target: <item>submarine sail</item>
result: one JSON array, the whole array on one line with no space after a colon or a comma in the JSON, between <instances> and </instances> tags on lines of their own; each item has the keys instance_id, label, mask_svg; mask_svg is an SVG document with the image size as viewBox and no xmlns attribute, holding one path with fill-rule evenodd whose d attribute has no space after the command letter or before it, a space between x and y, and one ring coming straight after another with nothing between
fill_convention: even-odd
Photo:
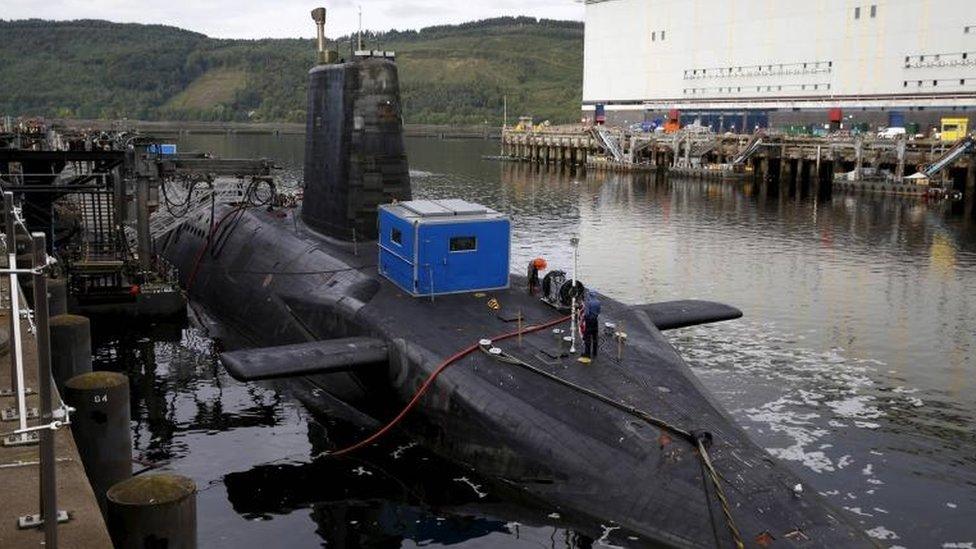
<instances>
[{"instance_id":1,"label":"submarine sail","mask_svg":"<svg viewBox=\"0 0 976 549\"><path fill-rule=\"evenodd\" d=\"M377 209L379 205L411 199L409 171L403 142L402 119L397 67L391 59L380 57L358 59L351 62L333 63L335 52L324 52L323 28L325 17L324 10L312 12L320 31L320 64L310 70L308 81L308 109L304 169L304 200L302 216L305 223L317 231L332 237L348 241L376 240L377 234Z\"/></svg>"}]
</instances>

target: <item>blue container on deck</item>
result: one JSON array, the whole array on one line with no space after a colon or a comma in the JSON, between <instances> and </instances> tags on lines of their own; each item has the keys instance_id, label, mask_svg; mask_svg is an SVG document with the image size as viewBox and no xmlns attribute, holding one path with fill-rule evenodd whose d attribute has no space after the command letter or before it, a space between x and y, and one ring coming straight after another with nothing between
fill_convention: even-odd
<instances>
[{"instance_id":1,"label":"blue container on deck","mask_svg":"<svg viewBox=\"0 0 976 549\"><path fill-rule=\"evenodd\" d=\"M409 294L415 297L503 289L509 286L511 227L510 220L504 215L481 205L457 199L442 200L417 200L379 206L379 272Z\"/></svg>"},{"instance_id":2,"label":"blue container on deck","mask_svg":"<svg viewBox=\"0 0 976 549\"><path fill-rule=\"evenodd\" d=\"M900 111L889 111L889 120L888 127L893 128L905 128L905 113Z\"/></svg>"},{"instance_id":3,"label":"blue container on deck","mask_svg":"<svg viewBox=\"0 0 976 549\"><path fill-rule=\"evenodd\" d=\"M148 149L148 152L153 154L168 155L177 155L177 144L151 144Z\"/></svg>"}]
</instances>

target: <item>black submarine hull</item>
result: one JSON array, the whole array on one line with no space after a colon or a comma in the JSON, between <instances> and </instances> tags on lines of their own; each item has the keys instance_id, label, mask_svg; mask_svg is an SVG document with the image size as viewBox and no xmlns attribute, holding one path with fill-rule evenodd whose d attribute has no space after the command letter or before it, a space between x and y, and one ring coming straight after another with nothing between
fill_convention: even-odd
<instances>
[{"instance_id":1,"label":"black submarine hull","mask_svg":"<svg viewBox=\"0 0 976 549\"><path fill-rule=\"evenodd\" d=\"M635 534L630 544L660 543L682 547L735 546L734 526L747 546L765 546L828 547L873 546L872 542L812 490L796 490L801 481L752 442L715 403L641 307L631 307L604 297L602 319L626 328L628 339L619 360L609 348L599 362L584 367L571 358L553 358L561 342L548 329L497 344L541 371L650 414L688 432L709 433L709 460L724 484L725 505L710 483L696 446L670 431L542 376L475 352L464 357L438 377L405 426L430 449L552 507L554 512L575 512ZM376 244L338 242L302 223L296 210L248 209L234 215L235 223L217 231L217 239L208 246L209 215L188 222L156 243L163 256L177 268L191 299L259 347L364 336L387 343L388 361L339 372L295 378L292 382L305 387L303 402L328 414L341 410L383 422L413 396L420 385L450 357L480 340L511 332L517 328L486 303L490 297L501 303L502 311L521 311L528 326L557 321L561 314L527 294L520 278L510 288L481 297L464 294L427 299L410 297L376 273Z\"/></svg>"}]
</instances>

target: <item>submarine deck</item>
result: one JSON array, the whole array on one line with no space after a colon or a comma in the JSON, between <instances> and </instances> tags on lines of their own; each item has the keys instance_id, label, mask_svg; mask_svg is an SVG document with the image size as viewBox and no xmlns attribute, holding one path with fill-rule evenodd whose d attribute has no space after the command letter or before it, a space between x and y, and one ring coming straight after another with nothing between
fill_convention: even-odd
<instances>
[{"instance_id":1,"label":"submarine deck","mask_svg":"<svg viewBox=\"0 0 976 549\"><path fill-rule=\"evenodd\" d=\"M357 253L348 245L334 242L304 228L294 210L283 212L248 211L237 229L201 267L197 298L215 300L208 285L233 283L239 293L222 297L225 311L237 310L238 323L252 323L257 346L357 335L390 341L392 349L387 382L406 403L434 372L466 348L471 351L451 364L424 395L417 412L434 428L419 431L425 442L436 450L512 484L552 506L606 519L660 542L683 546L728 545L733 527L747 540L784 539L797 546L870 545L866 538L810 490L798 495L793 489L800 481L750 440L716 404L644 311L603 296L602 322L612 322L629 335L622 346L606 337L596 362L585 366L566 354L560 337L549 328L501 341L502 358L478 350L478 340L516 332L519 312L529 327L563 319L564 315L526 292L524 278L514 277L512 288L493 292L412 298L377 273L375 245L359 244ZM370 287L355 312L353 326L339 327L322 309L339 308L344 297L328 297L338 288L363 283ZM705 457L684 433L707 432L711 442ZM301 325L288 342L282 338L288 323ZM326 389L330 380L315 375L305 379ZM568 321L552 327L569 330Z\"/></svg>"}]
</instances>

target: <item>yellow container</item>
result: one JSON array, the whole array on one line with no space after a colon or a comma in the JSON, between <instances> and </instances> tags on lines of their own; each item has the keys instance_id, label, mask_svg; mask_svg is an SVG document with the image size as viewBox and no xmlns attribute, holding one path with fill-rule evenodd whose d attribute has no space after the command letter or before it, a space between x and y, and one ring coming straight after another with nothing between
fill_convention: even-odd
<instances>
[{"instance_id":1,"label":"yellow container","mask_svg":"<svg viewBox=\"0 0 976 549\"><path fill-rule=\"evenodd\" d=\"M941 118L941 140L944 142L955 142L966 137L968 133L968 118Z\"/></svg>"}]
</instances>

